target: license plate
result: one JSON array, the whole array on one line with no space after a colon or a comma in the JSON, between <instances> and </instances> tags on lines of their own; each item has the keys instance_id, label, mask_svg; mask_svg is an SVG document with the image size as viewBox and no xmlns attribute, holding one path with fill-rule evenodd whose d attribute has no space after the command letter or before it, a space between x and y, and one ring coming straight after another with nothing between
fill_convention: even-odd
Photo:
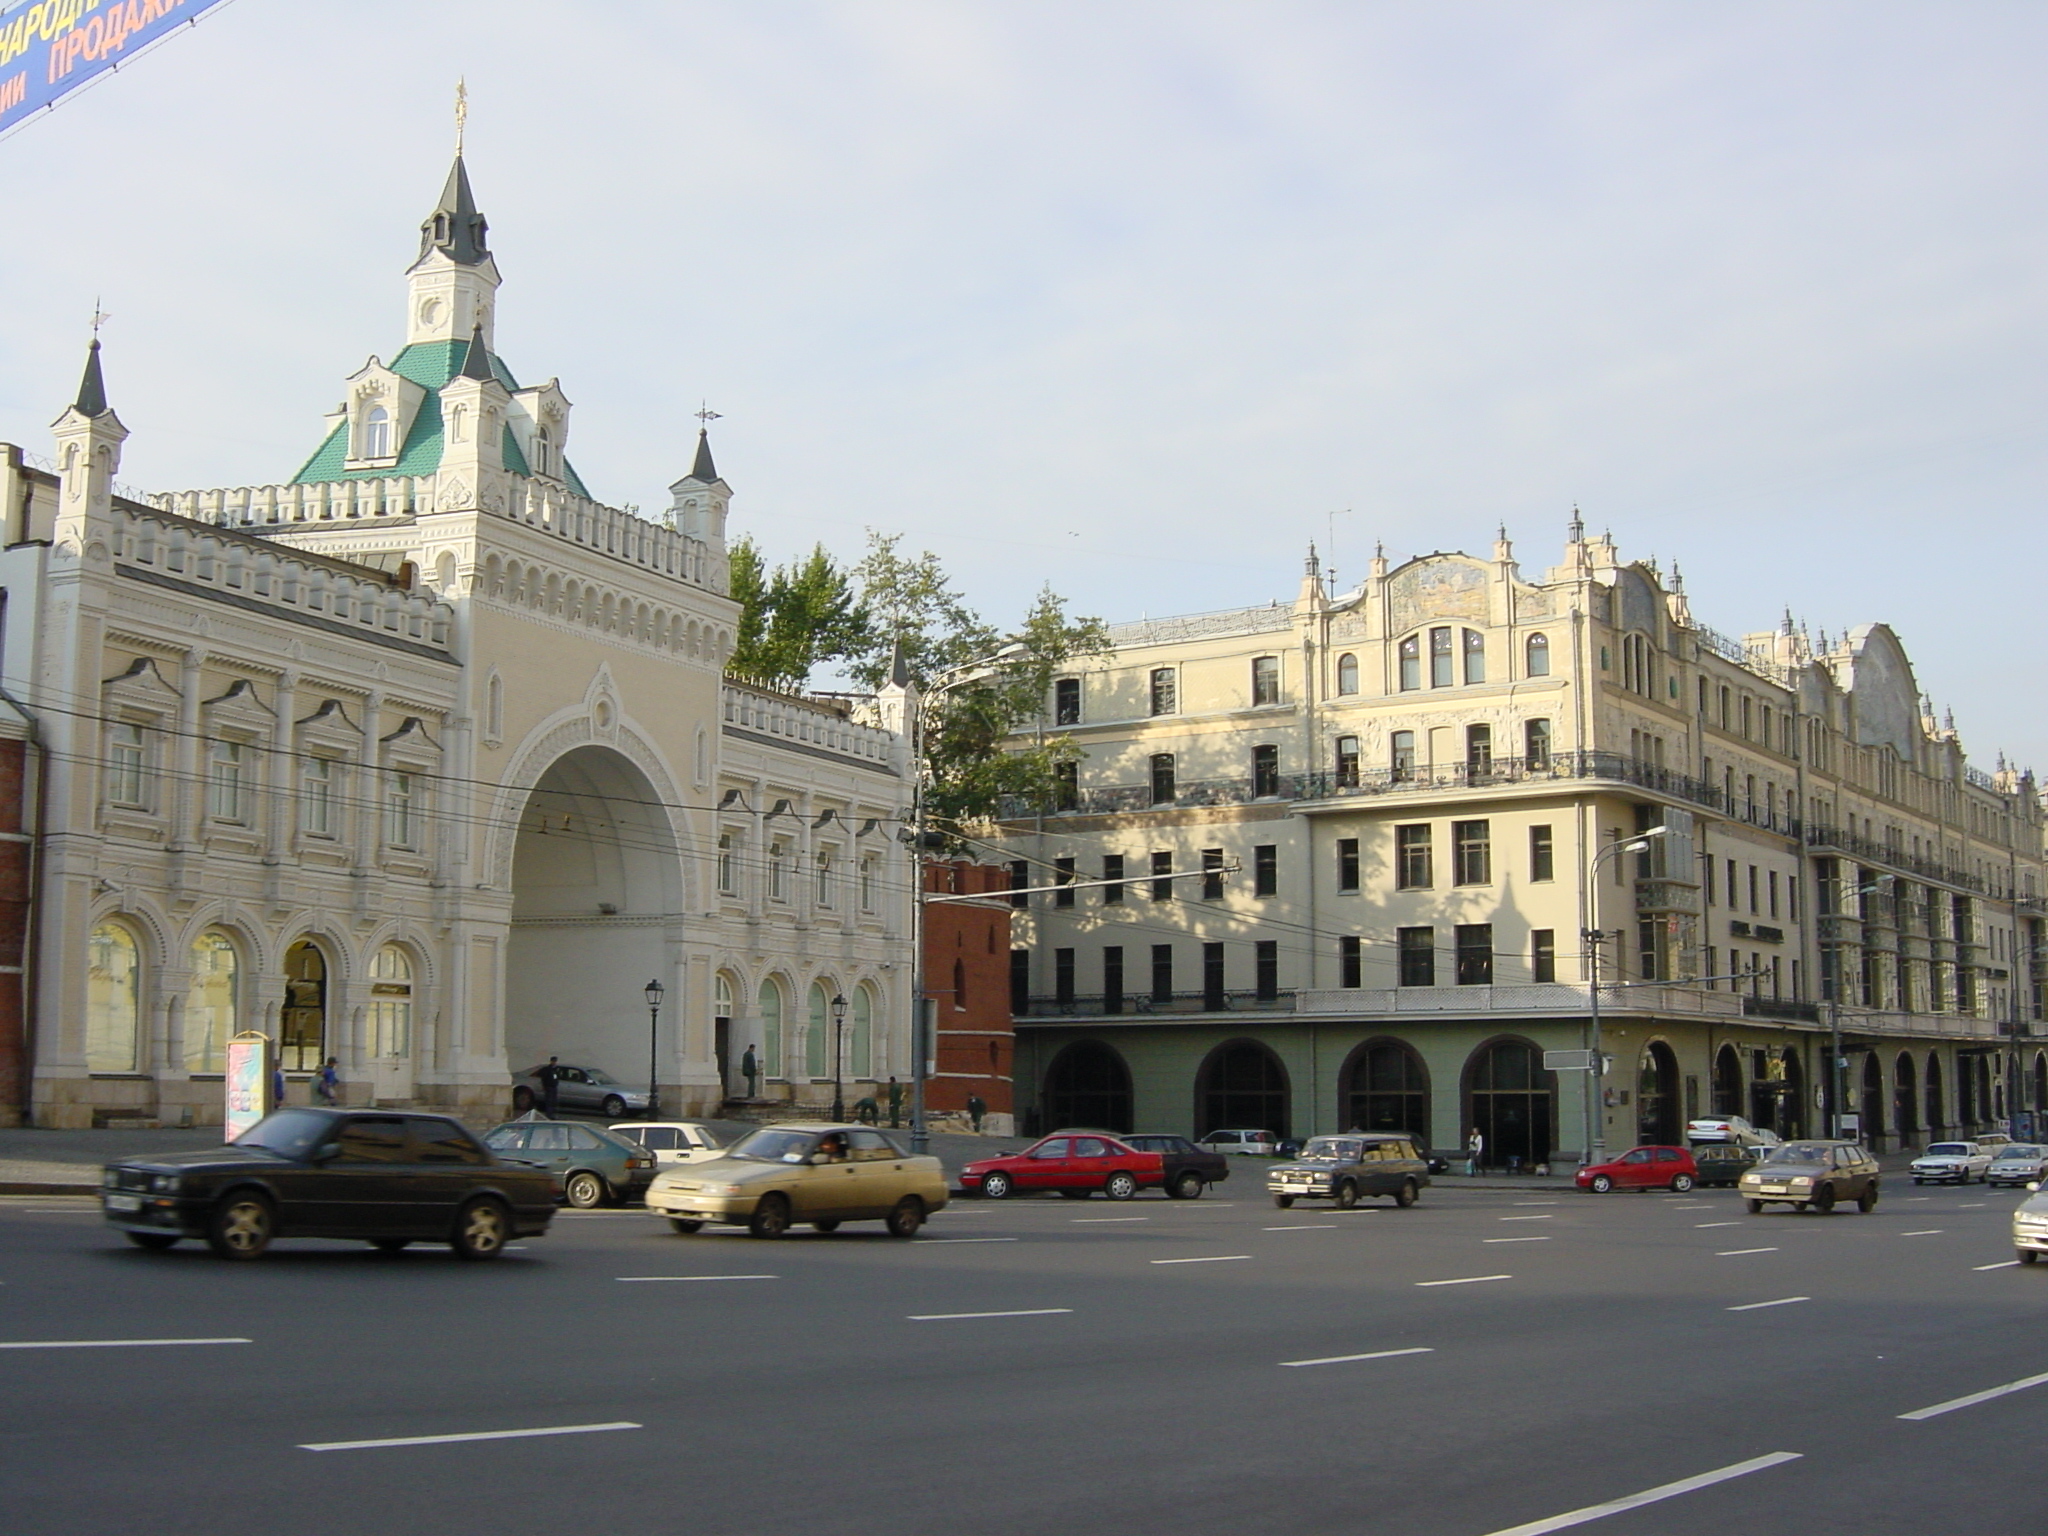
<instances>
[{"instance_id":1,"label":"license plate","mask_svg":"<svg viewBox=\"0 0 2048 1536\"><path fill-rule=\"evenodd\" d=\"M112 1194L106 1197L106 1207L111 1210L130 1212L139 1211L142 1207L142 1200L138 1195Z\"/></svg>"},{"instance_id":2,"label":"license plate","mask_svg":"<svg viewBox=\"0 0 2048 1536\"><path fill-rule=\"evenodd\" d=\"M1760 1192L1767 1194L1783 1194L1788 1192L1787 1187L1780 1185L1765 1185L1760 1187Z\"/></svg>"}]
</instances>

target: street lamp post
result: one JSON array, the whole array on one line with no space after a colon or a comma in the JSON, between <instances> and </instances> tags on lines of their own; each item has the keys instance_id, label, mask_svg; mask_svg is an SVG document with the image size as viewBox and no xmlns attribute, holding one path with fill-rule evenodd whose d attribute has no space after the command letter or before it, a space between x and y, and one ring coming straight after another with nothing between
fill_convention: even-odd
<instances>
[{"instance_id":1,"label":"street lamp post","mask_svg":"<svg viewBox=\"0 0 2048 1536\"><path fill-rule=\"evenodd\" d=\"M1595 850L1587 868L1585 911L1591 923L1580 932L1586 954L1589 981L1588 998L1588 1085L1585 1097L1585 1160L1588 1166L1601 1160L1605 1148L1603 1104L1604 1097L1602 1043L1599 992L1599 953L1609 933L1597 926L1598 875L1601 864L1609 858L1646 851L1655 837L1667 835L1670 829L1660 825Z\"/></svg>"},{"instance_id":2,"label":"street lamp post","mask_svg":"<svg viewBox=\"0 0 2048 1536\"><path fill-rule=\"evenodd\" d=\"M666 989L658 978L649 982L643 990L650 1012L650 1085L647 1114L650 1119L657 1118L659 1111L658 1071L658 1016Z\"/></svg>"},{"instance_id":3,"label":"street lamp post","mask_svg":"<svg viewBox=\"0 0 2048 1536\"><path fill-rule=\"evenodd\" d=\"M833 1026L833 1076L834 1092L831 1115L835 1123L845 1119L842 1084L843 1040L843 1025L848 1006L847 998L836 993L829 1004Z\"/></svg>"}]
</instances>

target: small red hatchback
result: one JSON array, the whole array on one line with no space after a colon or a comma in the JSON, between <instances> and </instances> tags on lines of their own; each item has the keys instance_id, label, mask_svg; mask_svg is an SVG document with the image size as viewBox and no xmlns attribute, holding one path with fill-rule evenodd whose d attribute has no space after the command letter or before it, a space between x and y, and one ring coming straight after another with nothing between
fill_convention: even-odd
<instances>
[{"instance_id":1,"label":"small red hatchback","mask_svg":"<svg viewBox=\"0 0 2048 1536\"><path fill-rule=\"evenodd\" d=\"M1162 1154L1136 1150L1107 1134L1062 1132L1047 1136L1033 1146L1015 1154L970 1162L962 1171L961 1184L966 1193L992 1199L1057 1190L1069 1198L1086 1198L1098 1189L1113 1201L1133 1198L1141 1187L1159 1187L1164 1181Z\"/></svg>"},{"instance_id":2,"label":"small red hatchback","mask_svg":"<svg viewBox=\"0 0 2048 1536\"><path fill-rule=\"evenodd\" d=\"M1645 1146L1635 1148L1615 1160L1580 1168L1575 1176L1578 1187L1597 1193L1605 1193L1618 1188L1659 1188L1681 1193L1691 1191L1697 1180L1698 1170L1692 1154L1687 1149L1671 1146Z\"/></svg>"}]
</instances>

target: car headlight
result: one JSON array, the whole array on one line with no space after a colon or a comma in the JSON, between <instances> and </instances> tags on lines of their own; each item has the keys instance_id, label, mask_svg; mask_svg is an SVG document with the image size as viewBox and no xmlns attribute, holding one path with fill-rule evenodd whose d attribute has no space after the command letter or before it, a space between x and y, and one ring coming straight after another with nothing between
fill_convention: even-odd
<instances>
[{"instance_id":1,"label":"car headlight","mask_svg":"<svg viewBox=\"0 0 2048 1536\"><path fill-rule=\"evenodd\" d=\"M120 1176L118 1171L112 1168L103 1169L102 1186L108 1188L119 1188Z\"/></svg>"},{"instance_id":2,"label":"car headlight","mask_svg":"<svg viewBox=\"0 0 2048 1536\"><path fill-rule=\"evenodd\" d=\"M1811 1188L1814 1182L1812 1177L1796 1177L1788 1180L1788 1187L1795 1189Z\"/></svg>"},{"instance_id":3,"label":"car headlight","mask_svg":"<svg viewBox=\"0 0 2048 1536\"><path fill-rule=\"evenodd\" d=\"M153 1192L163 1194L176 1193L180 1185L180 1176L173 1174L159 1174L152 1177L150 1186Z\"/></svg>"},{"instance_id":4,"label":"car headlight","mask_svg":"<svg viewBox=\"0 0 2048 1536\"><path fill-rule=\"evenodd\" d=\"M707 1183L698 1186L698 1192L711 1196L726 1197L738 1195L743 1187L736 1183Z\"/></svg>"}]
</instances>

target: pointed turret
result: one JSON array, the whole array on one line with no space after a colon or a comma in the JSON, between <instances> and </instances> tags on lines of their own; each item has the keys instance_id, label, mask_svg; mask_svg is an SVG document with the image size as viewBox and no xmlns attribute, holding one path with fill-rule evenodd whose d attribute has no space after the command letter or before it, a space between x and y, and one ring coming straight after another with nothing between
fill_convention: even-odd
<instances>
[{"instance_id":1,"label":"pointed turret","mask_svg":"<svg viewBox=\"0 0 2048 1536\"><path fill-rule=\"evenodd\" d=\"M480 327L486 349L493 343L495 293L501 279L487 241L487 222L476 207L462 157L458 151L436 209L422 222L419 255L408 270L412 291L407 344L444 341L458 348Z\"/></svg>"},{"instance_id":2,"label":"pointed turret","mask_svg":"<svg viewBox=\"0 0 2048 1536\"><path fill-rule=\"evenodd\" d=\"M710 484L719 479L708 442L708 427L700 427L700 433L692 468L687 478Z\"/></svg>"},{"instance_id":3,"label":"pointed turret","mask_svg":"<svg viewBox=\"0 0 2048 1536\"><path fill-rule=\"evenodd\" d=\"M55 456L61 481L53 538L60 561L82 561L85 569L110 570L113 533L111 502L114 476L119 469L121 446L129 434L107 400L100 358L100 342L92 340L76 401L54 422Z\"/></svg>"},{"instance_id":4,"label":"pointed turret","mask_svg":"<svg viewBox=\"0 0 2048 1536\"><path fill-rule=\"evenodd\" d=\"M79 413L90 418L106 414L109 409L100 360L101 345L95 336L91 343L78 394L74 407Z\"/></svg>"},{"instance_id":5,"label":"pointed turret","mask_svg":"<svg viewBox=\"0 0 2048 1536\"><path fill-rule=\"evenodd\" d=\"M708 425L701 426L691 471L669 487L672 499L668 514L669 525L689 539L702 544L708 556L705 584L723 592L726 566L726 523L732 489L717 472L708 441Z\"/></svg>"},{"instance_id":6,"label":"pointed turret","mask_svg":"<svg viewBox=\"0 0 2048 1536\"><path fill-rule=\"evenodd\" d=\"M421 259L437 250L459 265L478 266L491 259L487 241L487 221L476 208L462 156L458 150L436 208L421 225Z\"/></svg>"},{"instance_id":7,"label":"pointed turret","mask_svg":"<svg viewBox=\"0 0 2048 1536\"><path fill-rule=\"evenodd\" d=\"M484 338L481 323L474 327L461 365L456 376L480 380L492 380L496 377Z\"/></svg>"}]
</instances>

